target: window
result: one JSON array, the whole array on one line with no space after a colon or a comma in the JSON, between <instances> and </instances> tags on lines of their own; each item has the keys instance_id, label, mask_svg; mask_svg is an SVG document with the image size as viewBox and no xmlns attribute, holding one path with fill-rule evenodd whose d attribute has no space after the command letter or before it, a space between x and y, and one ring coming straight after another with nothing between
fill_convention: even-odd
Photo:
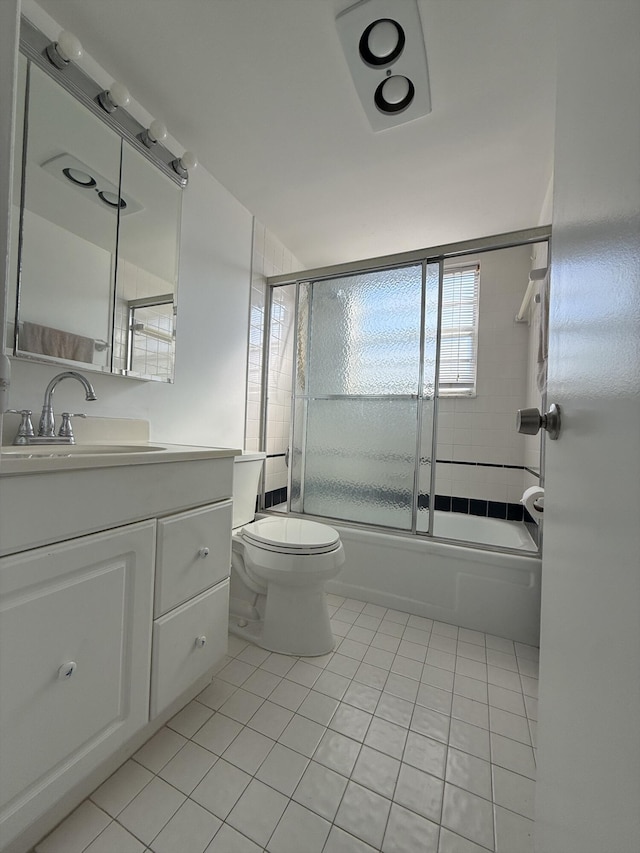
<instances>
[{"instance_id":1,"label":"window","mask_svg":"<svg viewBox=\"0 0 640 853\"><path fill-rule=\"evenodd\" d=\"M440 360L439 377L439 395L444 396L476 396L478 308L480 268L479 264L450 266L445 268L443 279Z\"/></svg>"}]
</instances>

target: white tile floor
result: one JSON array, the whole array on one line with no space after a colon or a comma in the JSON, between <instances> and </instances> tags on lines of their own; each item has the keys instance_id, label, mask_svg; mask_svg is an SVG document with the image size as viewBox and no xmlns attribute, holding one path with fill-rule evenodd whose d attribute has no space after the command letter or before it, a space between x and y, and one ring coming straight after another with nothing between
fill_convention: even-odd
<instances>
[{"instance_id":1,"label":"white tile floor","mask_svg":"<svg viewBox=\"0 0 640 853\"><path fill-rule=\"evenodd\" d=\"M228 657L221 663L210 685L167 724L51 834L36 846L36 853L346 853L531 853L534 794L537 675L537 648L349 599L328 595L337 649L324 657L303 659L270 653L230 636Z\"/></svg>"}]
</instances>

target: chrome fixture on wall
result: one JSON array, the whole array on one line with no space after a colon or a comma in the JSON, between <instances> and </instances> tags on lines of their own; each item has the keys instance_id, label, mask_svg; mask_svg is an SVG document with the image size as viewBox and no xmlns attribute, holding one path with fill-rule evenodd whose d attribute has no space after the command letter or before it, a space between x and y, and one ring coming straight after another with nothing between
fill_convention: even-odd
<instances>
[{"instance_id":1,"label":"chrome fixture on wall","mask_svg":"<svg viewBox=\"0 0 640 853\"><path fill-rule=\"evenodd\" d=\"M22 15L20 46L21 52L124 138L179 185L186 186L188 180L189 162L196 163L196 157L178 157L162 144L167 136L167 129L161 121L153 121L147 129L125 109L131 103L131 97L127 89L122 83L114 81L108 89L101 86L80 68L76 61L83 56L83 49L78 39L67 31L62 31L56 41L52 41ZM175 166L176 162L181 163L180 169Z\"/></svg>"},{"instance_id":2,"label":"chrome fixture on wall","mask_svg":"<svg viewBox=\"0 0 640 853\"><path fill-rule=\"evenodd\" d=\"M373 130L378 131L411 121L431 112L431 104L426 53L420 16L416 0L405 0L401 3L384 0L362 0L338 15L336 25L345 55L356 89Z\"/></svg>"}]
</instances>

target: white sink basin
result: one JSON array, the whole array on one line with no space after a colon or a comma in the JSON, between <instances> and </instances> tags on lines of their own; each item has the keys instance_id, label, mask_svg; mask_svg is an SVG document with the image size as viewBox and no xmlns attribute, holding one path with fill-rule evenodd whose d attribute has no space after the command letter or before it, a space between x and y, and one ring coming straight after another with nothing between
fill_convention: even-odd
<instances>
[{"instance_id":1,"label":"white sink basin","mask_svg":"<svg viewBox=\"0 0 640 853\"><path fill-rule=\"evenodd\" d=\"M62 444L54 445L30 445L8 446L0 448L0 453L4 456L15 458L72 456L81 455L94 455L132 453L159 452L167 450L164 446L143 444L136 445L116 444L86 444L76 445Z\"/></svg>"}]
</instances>

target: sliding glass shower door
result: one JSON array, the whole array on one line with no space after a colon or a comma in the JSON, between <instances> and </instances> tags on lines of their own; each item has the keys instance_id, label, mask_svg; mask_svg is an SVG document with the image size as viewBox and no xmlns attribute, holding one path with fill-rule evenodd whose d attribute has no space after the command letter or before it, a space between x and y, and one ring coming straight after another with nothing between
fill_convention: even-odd
<instances>
[{"instance_id":1,"label":"sliding glass shower door","mask_svg":"<svg viewBox=\"0 0 640 853\"><path fill-rule=\"evenodd\" d=\"M297 317L297 341L290 509L296 512L405 530L427 530L429 525L429 488L435 390L440 263L423 263L299 284Z\"/></svg>"}]
</instances>

